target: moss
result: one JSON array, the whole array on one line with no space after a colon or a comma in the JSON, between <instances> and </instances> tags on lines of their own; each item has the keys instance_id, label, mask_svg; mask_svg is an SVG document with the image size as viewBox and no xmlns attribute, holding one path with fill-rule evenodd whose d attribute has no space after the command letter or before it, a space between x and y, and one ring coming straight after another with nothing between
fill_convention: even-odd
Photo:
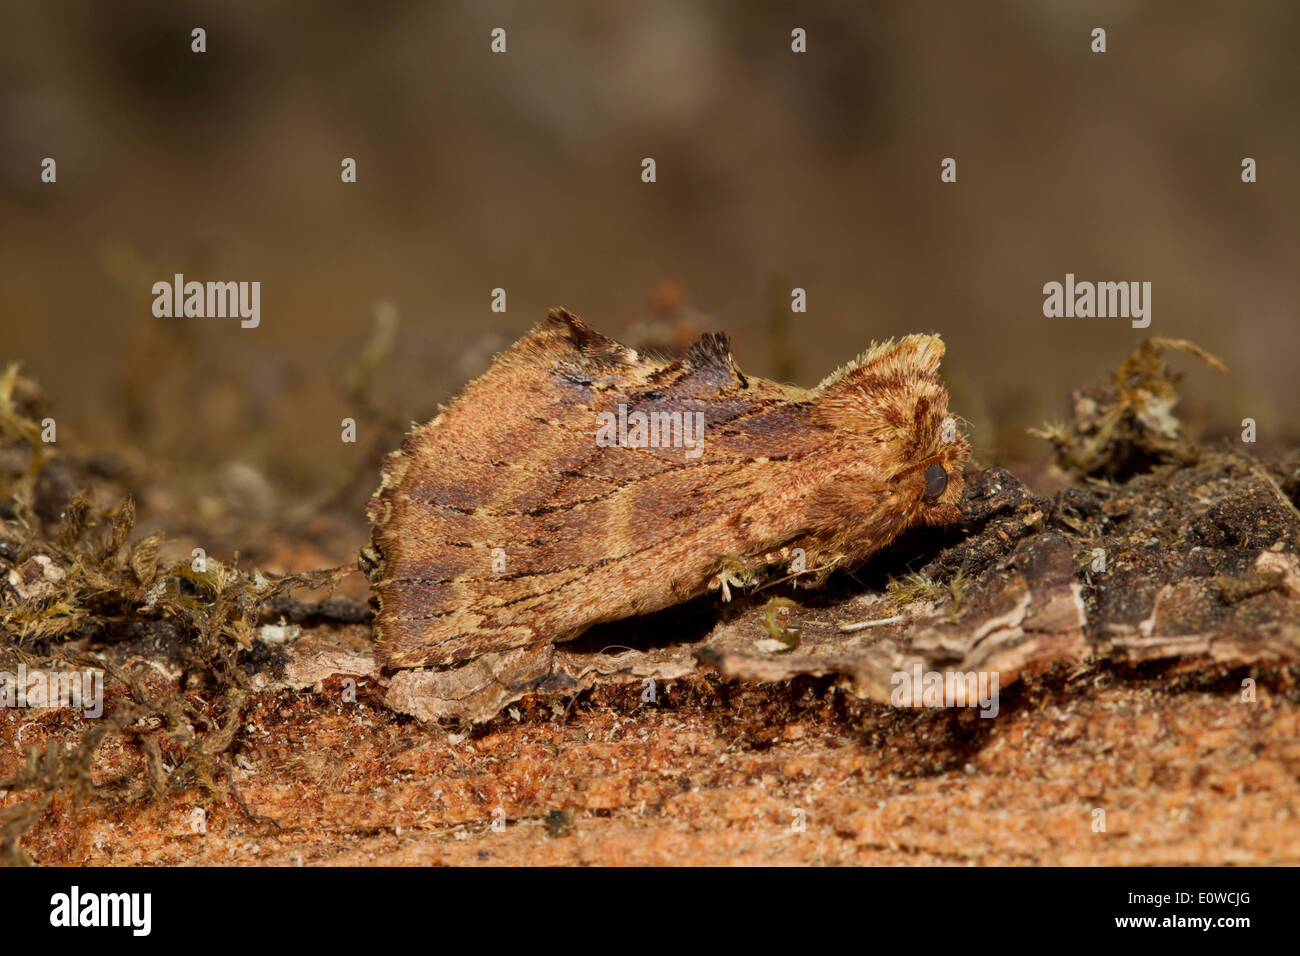
<instances>
[{"instance_id":1,"label":"moss","mask_svg":"<svg viewBox=\"0 0 1300 956\"><path fill-rule=\"evenodd\" d=\"M340 568L295 575L267 575L209 558L200 564L161 562L163 538L156 534L132 539L136 518L135 501L127 495L108 507L99 507L93 481L62 508L57 525L42 522L34 509L33 490L53 453L45 453L33 405L40 393L11 366L0 378L0 446L11 452L29 450L22 470L0 475L7 501L7 518L0 525L0 668L11 671L21 663L30 670L93 666L126 691L101 718L89 722L71 748L50 740L44 748L30 747L19 773L0 783L0 789L37 792L33 800L0 811L0 862L26 862L17 840L38 819L57 792L68 792L78 801L97 795L130 800L147 799L197 784L215 794L227 772L219 760L236 739L249 690L244 661L252 655L254 627L264 607L298 588L332 587L353 569ZM84 648L109 648L130 639L163 649L182 667L194 695L179 690L154 698L132 672L115 664L109 654ZM110 737L128 733L139 742L144 758L136 775L114 777L96 772L101 748ZM136 728L142 721L158 729L142 733Z\"/></svg>"},{"instance_id":2,"label":"moss","mask_svg":"<svg viewBox=\"0 0 1300 956\"><path fill-rule=\"evenodd\" d=\"M1164 463L1193 464L1198 458L1198 448L1182 434L1180 423L1172 412L1178 401L1176 387L1179 377L1172 373L1163 359L1164 350L1173 349L1191 353L1222 374L1228 370L1218 358L1193 343L1183 339L1147 338L1118 367L1108 385L1077 391L1073 395L1073 416L1068 423L1049 423L1029 433L1052 443L1059 465L1067 471L1084 477L1124 480Z\"/></svg>"},{"instance_id":3,"label":"moss","mask_svg":"<svg viewBox=\"0 0 1300 956\"><path fill-rule=\"evenodd\" d=\"M945 593L945 587L924 573L913 572L900 579L889 578L886 590L887 599L900 607L918 601L938 601Z\"/></svg>"}]
</instances>

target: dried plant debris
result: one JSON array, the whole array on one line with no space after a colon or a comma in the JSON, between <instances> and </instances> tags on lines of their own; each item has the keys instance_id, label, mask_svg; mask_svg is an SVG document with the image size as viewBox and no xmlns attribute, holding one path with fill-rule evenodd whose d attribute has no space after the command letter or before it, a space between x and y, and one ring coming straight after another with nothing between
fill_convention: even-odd
<instances>
[{"instance_id":1,"label":"dried plant debris","mask_svg":"<svg viewBox=\"0 0 1300 956\"><path fill-rule=\"evenodd\" d=\"M761 650L776 653L782 653L796 649L799 645L799 629L790 627L786 622L789 609L799 606L792 599L781 597L774 597L767 602L764 612L764 625L769 636L755 642L755 646Z\"/></svg>"},{"instance_id":2,"label":"dried plant debris","mask_svg":"<svg viewBox=\"0 0 1300 956\"><path fill-rule=\"evenodd\" d=\"M214 790L222 776L216 760L235 739L252 671L273 666L273 654L253 642L259 623L270 609L283 614L291 590L332 587L351 569L277 576L245 571L210 557L188 562L163 562L160 535L132 538L136 506L128 496L107 509L97 506L89 490L76 494L61 510L56 524L41 521L33 505L42 467L53 458L35 451L42 439L29 401L18 396L37 396L11 369L0 382L0 453L8 461L30 448L29 466L5 473L7 498L0 526L0 668L6 675L91 670L103 677L103 713L85 721L78 744L68 749L51 740L44 749L31 747L18 774L0 782L0 791L27 791L36 799L0 809L0 859L22 862L16 840L58 791L134 800L197 784ZM96 763L102 747L110 737L127 737L138 746L141 757L134 774L112 775ZM159 683L149 666L160 664L171 679Z\"/></svg>"},{"instance_id":3,"label":"dried plant debris","mask_svg":"<svg viewBox=\"0 0 1300 956\"><path fill-rule=\"evenodd\" d=\"M1121 364L1110 384L1073 392L1073 419L1067 424L1051 424L1030 433L1052 441L1060 467L1076 475L1121 481L1161 463L1191 463L1197 460L1198 448L1183 436L1179 420L1172 414L1179 398L1175 387L1179 377L1170 371L1162 356L1166 348L1190 352L1221 373L1229 371L1219 359L1193 343L1183 339L1148 338Z\"/></svg>"}]
</instances>

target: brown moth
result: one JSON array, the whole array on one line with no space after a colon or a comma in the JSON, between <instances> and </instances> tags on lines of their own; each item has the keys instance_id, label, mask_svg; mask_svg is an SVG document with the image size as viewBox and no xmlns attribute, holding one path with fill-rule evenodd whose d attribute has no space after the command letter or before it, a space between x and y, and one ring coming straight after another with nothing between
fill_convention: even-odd
<instances>
[{"instance_id":1,"label":"brown moth","mask_svg":"<svg viewBox=\"0 0 1300 956\"><path fill-rule=\"evenodd\" d=\"M441 666L508 649L573 639L594 624L663 609L722 585L757 582L765 572L804 572L816 583L836 567L858 563L913 525L954 523L969 446L957 432L937 370L945 347L936 335L911 335L875 346L811 390L745 376L735 365L725 334L706 334L678 360L656 362L590 329L569 312L552 309L544 321L500 356L429 423L415 428L384 462L381 485L367 506L374 534L360 561L372 580L378 607L375 626L380 658L389 667Z\"/></svg>"}]
</instances>

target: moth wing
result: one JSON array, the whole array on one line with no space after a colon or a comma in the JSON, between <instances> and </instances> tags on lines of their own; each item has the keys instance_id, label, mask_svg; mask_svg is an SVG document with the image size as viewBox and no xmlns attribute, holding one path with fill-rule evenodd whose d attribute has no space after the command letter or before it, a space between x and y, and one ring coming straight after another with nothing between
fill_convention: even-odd
<instances>
[{"instance_id":1,"label":"moth wing","mask_svg":"<svg viewBox=\"0 0 1300 956\"><path fill-rule=\"evenodd\" d=\"M744 456L787 454L808 436L806 393L742 376L722 336L705 336L682 358L665 364L647 360L559 310L503 354L432 422L416 428L385 462L383 481L368 507L380 564L373 576L379 607L376 629L381 660L388 666L439 666L501 650L573 637L593 624L665 607L699 593L710 561L748 540L746 528L731 519L762 497L757 475L720 483L712 477ZM671 408L685 434L698 425L707 438L700 447L629 447L597 443L598 428L618 419L620 409Z\"/></svg>"}]
</instances>

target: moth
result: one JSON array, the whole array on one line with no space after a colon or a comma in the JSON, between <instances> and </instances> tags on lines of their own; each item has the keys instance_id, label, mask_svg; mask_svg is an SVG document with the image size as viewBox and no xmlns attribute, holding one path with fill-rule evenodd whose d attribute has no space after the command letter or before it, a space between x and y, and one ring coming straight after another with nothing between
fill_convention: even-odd
<instances>
[{"instance_id":1,"label":"moth","mask_svg":"<svg viewBox=\"0 0 1300 956\"><path fill-rule=\"evenodd\" d=\"M381 663L390 668L445 666L493 652L572 639L598 623L656 611L721 587L793 573L817 584L835 568L856 565L912 526L956 523L969 445L958 433L938 371L945 347L937 335L912 335L874 346L810 390L747 376L736 366L725 334L705 333L681 358L657 362L600 334L558 308L499 357L429 423L414 428L383 464L380 486L367 505L373 540L359 560L374 586L376 639Z\"/></svg>"}]
</instances>

